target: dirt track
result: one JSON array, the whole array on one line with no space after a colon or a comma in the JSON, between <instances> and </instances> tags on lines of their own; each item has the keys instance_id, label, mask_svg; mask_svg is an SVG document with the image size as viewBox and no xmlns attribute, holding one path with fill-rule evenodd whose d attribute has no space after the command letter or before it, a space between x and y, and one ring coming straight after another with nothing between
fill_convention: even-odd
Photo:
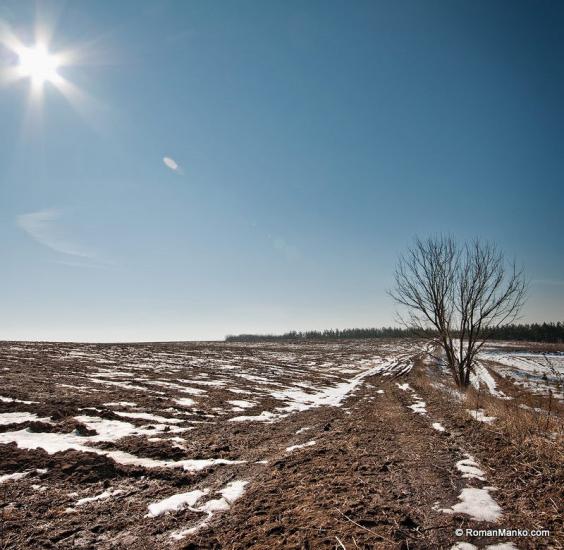
<instances>
[{"instance_id":1,"label":"dirt track","mask_svg":"<svg viewBox=\"0 0 564 550\"><path fill-rule=\"evenodd\" d=\"M561 547L558 517L560 471L545 482L545 499L552 498L557 507L538 501L543 487L527 481L518 511L512 511L516 483L526 474L508 466L514 452L494 426L469 419L464 407L454 406L445 393L428 383L445 384L445 380L421 360L421 343L348 343L344 344L274 345L243 346L215 344L181 345L96 346L0 344L2 383L0 413L36 414L38 418L0 425L0 476L19 472L27 475L1 483L4 548L449 548L457 542L468 541L480 547L507 539L518 548ZM491 494L503 512L499 521L479 521L462 512L444 513L456 503L463 488L479 488L496 485ZM455 536L455 529L500 527L528 529L550 528L551 537L519 539ZM207 493L198 503L150 517L148 506L173 495L199 490ZM55 445L74 444L91 447L96 453L74 448L49 454L42 449L18 448L10 439L33 441L36 434ZM485 479L465 478L455 465L471 453ZM223 502L205 521L224 489L234 482L247 482L241 495ZM269 422L257 420L266 411ZM107 494L98 500L78 501ZM438 421L444 432L432 427Z\"/></svg>"}]
</instances>

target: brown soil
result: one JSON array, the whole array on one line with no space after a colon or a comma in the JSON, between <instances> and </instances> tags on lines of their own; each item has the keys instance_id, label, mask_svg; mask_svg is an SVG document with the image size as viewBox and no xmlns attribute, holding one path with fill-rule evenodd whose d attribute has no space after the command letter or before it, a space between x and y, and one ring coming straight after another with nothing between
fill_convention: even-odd
<instances>
[{"instance_id":1,"label":"brown soil","mask_svg":"<svg viewBox=\"0 0 564 550\"><path fill-rule=\"evenodd\" d=\"M515 441L504 431L503 423L486 424L472 420L467 413L468 403L459 403L433 383L450 384L444 376L415 357L415 369L400 378L376 375L366 379L341 407L321 407L294 413L274 423L226 421L234 415L256 415L281 405L271 395L229 393L227 386L192 385L206 390L205 396L182 393L170 386L151 385L150 381L164 381L171 385L191 376L181 370L159 371L149 366L126 381L147 391L99 384L92 375L101 367L121 371L124 363L141 362L155 356L181 356L182 362L199 361L197 371L213 381L218 378L217 364L205 359L239 361L246 372L261 376L257 361L281 367L273 381L285 385L293 377L313 385L340 382L354 375L337 374L330 380L322 369L308 371L307 364L320 366L337 356L344 365L383 353L380 342L343 344L244 346L218 344L113 346L0 343L0 357L9 370L0 372L3 397L37 401L37 405L0 401L0 412L34 412L40 417L49 417L54 424L33 422L2 427L3 432L28 428L37 432L78 433L86 437L94 434L74 416L96 416L147 427L147 421L117 415L115 411L137 410L174 418L172 407L187 413L181 426L193 428L181 433L158 431L154 436L129 436L118 441L95 444L95 449L123 451L156 460L223 459L245 461L241 464L219 465L191 473L178 468L147 468L117 464L106 455L70 450L49 455L41 449L23 450L12 444L0 444L0 475L29 471L25 478L0 484L0 548L197 549L449 548L457 542L469 542L480 548L497 542L512 542L519 548L562 548L562 472L559 454L540 450L538 437ZM206 488L211 494L235 479L249 482L243 495L225 512L215 513L208 525L176 542L170 534L195 525L207 515L188 508L148 519L147 505L178 493ZM471 453L496 489L492 494L504 512L497 524L473 520L464 514L448 514L439 510L456 504L462 488L485 484L463 478L454 464ZM551 529L550 538L456 537L455 529L499 527L527 529ZM426 403L427 415L416 414L408 407L414 403L413 393L399 389L396 382L408 383ZM255 407L227 414L226 400L256 401ZM77 499L99 495L106 490L122 491L107 499L76 506ZM82 355L66 359L72 351L115 358L115 364L99 363ZM237 381L239 390L255 392L262 382L244 378ZM178 406L173 399L191 397L198 403L193 407ZM267 354L272 352L294 355L285 365ZM316 444L286 452L287 447L311 441ZM440 422L446 429L443 433L432 428L432 422ZM107 402L135 402L137 409ZM552 442L554 450L561 449L559 441Z\"/></svg>"}]
</instances>

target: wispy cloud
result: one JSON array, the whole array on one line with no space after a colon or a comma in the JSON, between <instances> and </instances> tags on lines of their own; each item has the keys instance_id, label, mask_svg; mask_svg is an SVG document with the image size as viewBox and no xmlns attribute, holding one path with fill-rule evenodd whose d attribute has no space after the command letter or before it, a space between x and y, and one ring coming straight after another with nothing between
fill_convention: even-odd
<instances>
[{"instance_id":1,"label":"wispy cloud","mask_svg":"<svg viewBox=\"0 0 564 550\"><path fill-rule=\"evenodd\" d=\"M70 267L84 268L103 269L116 269L116 264L112 262L104 261L97 259L72 260L61 259L54 262L61 265L64 265Z\"/></svg>"},{"instance_id":2,"label":"wispy cloud","mask_svg":"<svg viewBox=\"0 0 564 550\"><path fill-rule=\"evenodd\" d=\"M171 170L176 173L180 175L184 174L182 168L173 158L166 156L162 159L165 166L166 166Z\"/></svg>"},{"instance_id":3,"label":"wispy cloud","mask_svg":"<svg viewBox=\"0 0 564 550\"><path fill-rule=\"evenodd\" d=\"M90 259L94 258L95 254L90 250L68 238L65 233L57 222L61 218L61 213L55 209L48 209L24 214L17 216L17 225L27 234L37 242L59 253L67 255Z\"/></svg>"}]
</instances>

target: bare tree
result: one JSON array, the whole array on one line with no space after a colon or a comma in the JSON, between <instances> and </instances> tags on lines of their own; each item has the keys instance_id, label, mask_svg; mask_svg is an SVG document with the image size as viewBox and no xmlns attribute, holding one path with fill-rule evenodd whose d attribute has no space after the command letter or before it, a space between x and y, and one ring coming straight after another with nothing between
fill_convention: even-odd
<instances>
[{"instance_id":1,"label":"bare tree","mask_svg":"<svg viewBox=\"0 0 564 550\"><path fill-rule=\"evenodd\" d=\"M503 254L495 245L478 240L460 245L451 237L437 237L424 240L417 239L408 252L400 257L395 273L395 289L390 292L395 301L407 309L407 316L402 318L404 324L418 330L434 329L437 333L437 343L444 351L447 365L460 389L469 385L477 354L488 338L491 329L515 320L524 302L527 286L522 271L516 269L515 264L507 265Z\"/></svg>"}]
</instances>

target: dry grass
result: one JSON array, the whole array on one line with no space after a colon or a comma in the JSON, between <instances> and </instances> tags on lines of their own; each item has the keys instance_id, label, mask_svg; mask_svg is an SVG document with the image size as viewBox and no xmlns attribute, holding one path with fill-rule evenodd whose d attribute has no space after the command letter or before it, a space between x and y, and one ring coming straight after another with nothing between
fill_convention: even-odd
<instances>
[{"instance_id":1,"label":"dry grass","mask_svg":"<svg viewBox=\"0 0 564 550\"><path fill-rule=\"evenodd\" d=\"M480 390L470 387L464 392L459 391L448 377L438 374L435 368L420 363L414 374L417 385L433 393L449 394L451 398L451 405L467 422L471 421L468 414L469 410L483 410L485 415L496 417L495 423L488 426L518 445L530 444L539 451L551 456L564 451L564 417L562 404L550 396L540 396L517 387L505 379L503 389L513 399L504 399L491 395L487 389L482 386Z\"/></svg>"},{"instance_id":2,"label":"dry grass","mask_svg":"<svg viewBox=\"0 0 564 550\"><path fill-rule=\"evenodd\" d=\"M551 537L544 539L533 539L520 541L524 548L562 548L560 541L563 494L563 478L562 457L564 453L564 424L561 406L550 407L549 400L518 389L516 398L507 400L490 395L485 388L480 391L470 388L464 393L459 392L445 375L421 363L414 375L414 385L423 398L429 401L429 409L436 418L442 417L447 428L452 430L452 441L462 445L465 451L475 455L480 463L495 476L495 486L499 488L495 498L504 510L504 520L507 525L514 525L530 529L550 529ZM485 423L472 419L469 410L483 409L485 415L496 417L493 423ZM507 388L504 384L503 391L508 394ZM546 408L539 408L540 403Z\"/></svg>"},{"instance_id":3,"label":"dry grass","mask_svg":"<svg viewBox=\"0 0 564 550\"><path fill-rule=\"evenodd\" d=\"M547 409L538 407L538 398L532 394L521 395L519 399L501 399L483 391L470 388L466 393L466 409L483 409L486 415L495 417L495 429L518 446L526 446L536 454L545 457L551 461L563 456L564 446L564 424L562 416L557 408L549 405Z\"/></svg>"}]
</instances>

